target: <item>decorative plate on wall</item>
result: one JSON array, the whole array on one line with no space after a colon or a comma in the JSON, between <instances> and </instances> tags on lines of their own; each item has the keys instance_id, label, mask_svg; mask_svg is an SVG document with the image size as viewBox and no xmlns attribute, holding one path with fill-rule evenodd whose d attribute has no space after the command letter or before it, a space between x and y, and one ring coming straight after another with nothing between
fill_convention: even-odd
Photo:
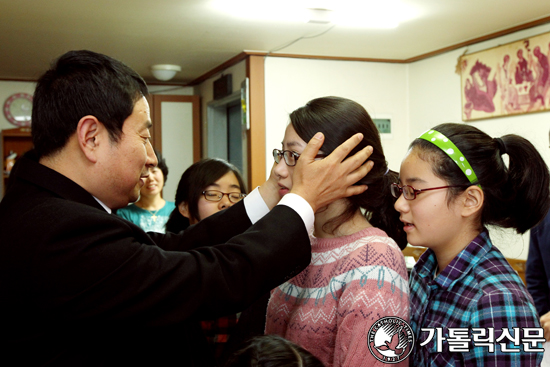
<instances>
[{"instance_id":1,"label":"decorative plate on wall","mask_svg":"<svg viewBox=\"0 0 550 367\"><path fill-rule=\"evenodd\" d=\"M12 95L5 101L3 109L5 116L8 121L14 125L21 127L31 127L31 122L32 104L33 98L31 94L25 93L17 93Z\"/></svg>"}]
</instances>

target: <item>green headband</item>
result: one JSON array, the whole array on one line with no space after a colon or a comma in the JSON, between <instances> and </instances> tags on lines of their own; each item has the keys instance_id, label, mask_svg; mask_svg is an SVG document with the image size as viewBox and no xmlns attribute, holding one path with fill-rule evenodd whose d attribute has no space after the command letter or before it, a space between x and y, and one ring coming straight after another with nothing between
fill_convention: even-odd
<instances>
[{"instance_id":1,"label":"green headband","mask_svg":"<svg viewBox=\"0 0 550 367\"><path fill-rule=\"evenodd\" d=\"M471 184L477 184L478 180L476 175L473 169L466 158L451 140L441 133L435 130L428 130L419 137L432 143L438 147L452 159L462 171L469 180ZM481 186L478 184L480 188Z\"/></svg>"}]
</instances>

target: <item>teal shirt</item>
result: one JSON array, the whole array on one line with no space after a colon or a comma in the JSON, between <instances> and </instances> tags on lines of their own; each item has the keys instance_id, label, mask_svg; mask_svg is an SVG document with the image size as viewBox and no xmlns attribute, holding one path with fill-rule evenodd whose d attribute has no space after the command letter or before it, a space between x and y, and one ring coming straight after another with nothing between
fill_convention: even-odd
<instances>
[{"instance_id":1,"label":"teal shirt","mask_svg":"<svg viewBox=\"0 0 550 367\"><path fill-rule=\"evenodd\" d=\"M149 211L141 208L134 204L131 204L123 208L117 210L117 215L139 226L146 232L154 232L165 233L165 225L171 213L175 208L174 202L166 201L165 205L157 211Z\"/></svg>"}]
</instances>

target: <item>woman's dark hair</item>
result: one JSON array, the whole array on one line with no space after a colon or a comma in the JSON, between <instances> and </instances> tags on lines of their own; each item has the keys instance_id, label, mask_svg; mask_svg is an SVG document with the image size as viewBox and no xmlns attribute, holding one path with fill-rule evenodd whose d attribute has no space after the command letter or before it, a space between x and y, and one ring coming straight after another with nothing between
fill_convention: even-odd
<instances>
[{"instance_id":1,"label":"woman's dark hair","mask_svg":"<svg viewBox=\"0 0 550 367\"><path fill-rule=\"evenodd\" d=\"M213 184L219 179L229 172L233 172L237 179L242 193L246 193L246 187L239 171L235 166L225 160L214 158L206 158L192 165L183 173L176 190L175 203L176 207L171 214L166 224L166 231L177 233L185 229L189 226L189 219L180 214L178 206L185 201L188 205L188 209L191 216L196 220L200 220L198 210L198 202L205 188Z\"/></svg>"},{"instance_id":2,"label":"woman's dark hair","mask_svg":"<svg viewBox=\"0 0 550 367\"><path fill-rule=\"evenodd\" d=\"M321 149L323 153L329 154L341 144L356 133L362 133L364 138L351 152L348 157L369 145L373 147L373 152L369 159L374 162L373 168L360 183L368 185L368 189L364 193L347 198L347 208L343 213L326 224L329 230L333 231L352 217L359 208L364 208L366 217L372 225L383 230L403 249L407 244L406 234L403 230L403 226L399 219L400 214L394 209L395 198L391 195L390 188L391 183L397 182L398 176L396 172L389 170L382 147L379 133L370 116L360 104L351 100L339 97L322 97L310 101L290 114L290 121L297 134L307 143L317 132L322 132L325 136L325 140Z\"/></svg>"},{"instance_id":3,"label":"woman's dark hair","mask_svg":"<svg viewBox=\"0 0 550 367\"><path fill-rule=\"evenodd\" d=\"M55 61L49 70L39 79L34 93L32 113L32 137L34 146L39 156L47 156L57 152L63 148L71 135L75 133L79 120L86 115L93 115L105 126L112 141L117 142L121 135L124 122L133 112L134 106L140 98L148 95L148 90L145 82L136 72L122 62L101 54L85 50L67 52Z\"/></svg>"},{"instance_id":4,"label":"woman's dark hair","mask_svg":"<svg viewBox=\"0 0 550 367\"><path fill-rule=\"evenodd\" d=\"M246 342L243 348L236 352L228 360L225 367L323 367L322 362L305 349L279 336L273 335L261 335L253 338Z\"/></svg>"},{"instance_id":5,"label":"woman's dark hair","mask_svg":"<svg viewBox=\"0 0 550 367\"><path fill-rule=\"evenodd\" d=\"M156 155L158 161L157 168L161 170L161 171L163 175L164 183L165 185L167 180L168 174L168 168L166 164L166 162L161 153L155 149L154 151Z\"/></svg>"},{"instance_id":6,"label":"woman's dark hair","mask_svg":"<svg viewBox=\"0 0 550 367\"><path fill-rule=\"evenodd\" d=\"M454 123L445 123L432 128L451 140L463 154L470 164L477 177L485 198L481 214L481 226L494 225L506 228L513 228L521 234L539 223L547 213L550 207L549 169L540 154L532 144L524 138L514 134L505 135L500 138L493 138L471 125ZM470 185L469 180L452 159L439 148L430 142L417 137L409 147L415 150L421 159L431 163L434 174L452 185ZM449 188L449 203L467 188ZM509 164L507 168L502 158L503 153L509 155Z\"/></svg>"}]
</instances>

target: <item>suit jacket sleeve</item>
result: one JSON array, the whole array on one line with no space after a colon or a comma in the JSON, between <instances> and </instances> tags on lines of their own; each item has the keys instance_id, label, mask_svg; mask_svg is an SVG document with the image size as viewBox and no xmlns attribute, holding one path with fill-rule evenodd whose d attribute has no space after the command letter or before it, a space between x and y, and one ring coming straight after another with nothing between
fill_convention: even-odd
<instances>
[{"instance_id":1,"label":"suit jacket sleeve","mask_svg":"<svg viewBox=\"0 0 550 367\"><path fill-rule=\"evenodd\" d=\"M12 246L30 256L21 256L23 263L12 262L4 271L11 274L22 273L12 290L26 307L30 304L39 306L35 317L58 317L62 319L89 323L100 322L120 322L131 325L169 325L187 320L192 317L213 317L242 310L260 296L299 272L308 264L310 257L309 239L302 220L296 212L285 206L278 206L251 228L247 216L232 216L229 211L182 234L162 238L162 245L170 249L181 247L181 251L167 251L155 246L151 240L139 227L118 217L96 209L62 200L48 200L28 213L34 218L41 217L40 222L21 217L24 226L13 239ZM195 243L202 247L193 250L183 251ZM51 215L55 209L63 218ZM233 212L239 214L238 206Z\"/></svg>"},{"instance_id":2,"label":"suit jacket sleeve","mask_svg":"<svg viewBox=\"0 0 550 367\"><path fill-rule=\"evenodd\" d=\"M233 236L243 233L252 225L247 214L243 200L229 208L208 217L196 224L189 227L182 234L149 232L148 235L152 238L156 245L167 251L185 251L205 246L209 246L223 243Z\"/></svg>"}]
</instances>

